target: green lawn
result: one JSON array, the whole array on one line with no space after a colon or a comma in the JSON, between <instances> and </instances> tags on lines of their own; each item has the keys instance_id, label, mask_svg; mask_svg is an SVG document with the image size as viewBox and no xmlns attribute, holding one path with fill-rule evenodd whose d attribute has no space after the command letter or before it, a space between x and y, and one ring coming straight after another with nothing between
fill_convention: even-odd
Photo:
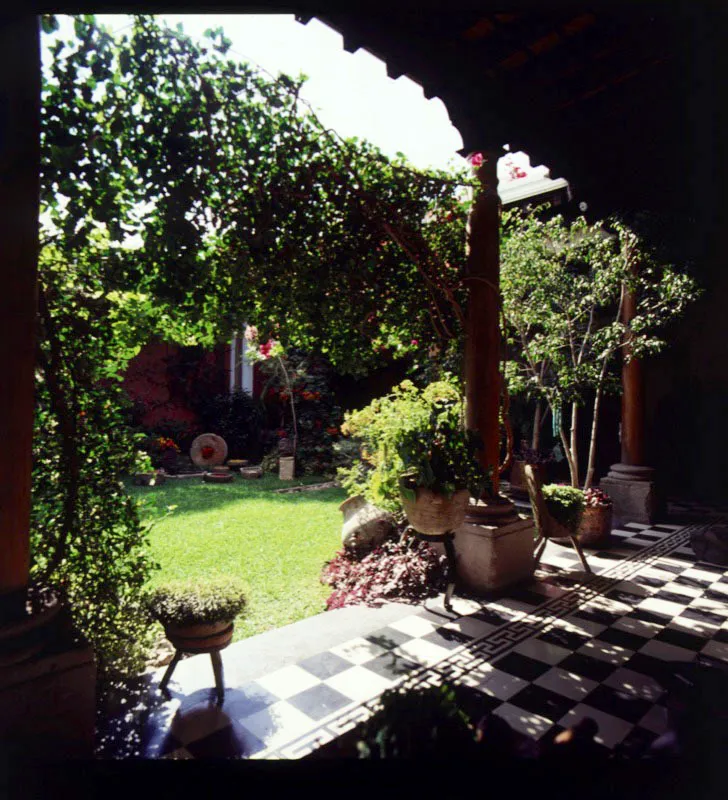
<instances>
[{"instance_id":1,"label":"green lawn","mask_svg":"<svg viewBox=\"0 0 728 800\"><path fill-rule=\"evenodd\" d=\"M334 489L277 495L271 489L321 482L325 479L313 477L281 483L275 475L256 480L235 479L232 484L207 484L198 478L167 482L159 487L128 487L133 496L144 499L142 519L159 519L151 534L152 553L162 568L154 573L153 585L168 579L237 575L247 584L248 610L236 623L235 640L280 627L324 610L324 602L331 590L318 582L322 566L340 546L342 516L337 506L345 499L344 489ZM166 506L177 506L165 519Z\"/></svg>"}]
</instances>

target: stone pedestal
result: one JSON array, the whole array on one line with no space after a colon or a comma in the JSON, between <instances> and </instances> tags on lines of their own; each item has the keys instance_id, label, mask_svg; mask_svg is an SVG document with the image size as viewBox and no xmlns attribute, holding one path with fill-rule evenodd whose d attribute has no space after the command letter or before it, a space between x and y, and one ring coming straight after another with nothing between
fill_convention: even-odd
<instances>
[{"instance_id":1,"label":"stone pedestal","mask_svg":"<svg viewBox=\"0 0 728 800\"><path fill-rule=\"evenodd\" d=\"M618 526L628 522L636 522L644 524L653 524L665 514L665 504L655 480L655 471L651 467L616 464L611 467L607 476L600 481L600 487L613 499L614 523Z\"/></svg>"},{"instance_id":2,"label":"stone pedestal","mask_svg":"<svg viewBox=\"0 0 728 800\"><path fill-rule=\"evenodd\" d=\"M295 476L295 457L281 457L279 460L279 480L293 480Z\"/></svg>"},{"instance_id":3,"label":"stone pedestal","mask_svg":"<svg viewBox=\"0 0 728 800\"><path fill-rule=\"evenodd\" d=\"M54 638L45 649L28 660L9 666L0 667L0 751L35 760L58 760L70 758L91 759L94 751L96 688L96 668L91 647L74 636L71 630L66 630Z\"/></svg>"},{"instance_id":4,"label":"stone pedestal","mask_svg":"<svg viewBox=\"0 0 728 800\"><path fill-rule=\"evenodd\" d=\"M478 595L488 595L529 579L534 574L534 542L536 533L533 520L525 515L517 515L516 520L502 526L474 524L466 521L455 532L454 544L456 553L458 581L461 587Z\"/></svg>"}]
</instances>

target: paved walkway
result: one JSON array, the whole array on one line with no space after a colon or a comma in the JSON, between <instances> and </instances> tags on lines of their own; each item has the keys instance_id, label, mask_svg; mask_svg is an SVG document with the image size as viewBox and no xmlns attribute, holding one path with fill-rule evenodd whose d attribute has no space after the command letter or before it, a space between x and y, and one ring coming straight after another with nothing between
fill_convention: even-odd
<instances>
[{"instance_id":1,"label":"paved walkway","mask_svg":"<svg viewBox=\"0 0 728 800\"><path fill-rule=\"evenodd\" d=\"M614 531L610 548L587 555L595 575L581 573L574 551L548 543L542 565L531 584L491 603L455 596L453 614L444 610L441 596L418 606L390 604L381 608L354 607L326 613L232 645L222 653L227 691L222 706L215 705L210 656L195 656L180 663L169 686L173 697L152 710L146 721L139 754L149 758L207 758L298 759L341 734L371 714L378 695L400 682L415 686L453 680L481 690L486 708L534 739L549 736L588 715L600 725L596 739L605 749L637 750L665 731L667 721L660 681L665 661L690 661L705 657L728 662L728 569L697 562L688 542L693 526L681 524L678 516L672 524L648 526L632 523ZM699 514L705 523L710 510L672 507L673 513Z\"/></svg>"}]
</instances>

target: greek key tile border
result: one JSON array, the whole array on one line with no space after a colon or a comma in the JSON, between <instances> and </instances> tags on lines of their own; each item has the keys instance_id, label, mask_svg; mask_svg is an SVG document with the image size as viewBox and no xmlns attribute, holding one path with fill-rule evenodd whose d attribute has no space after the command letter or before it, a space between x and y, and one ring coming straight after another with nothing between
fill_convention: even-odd
<instances>
[{"instance_id":1,"label":"greek key tile border","mask_svg":"<svg viewBox=\"0 0 728 800\"><path fill-rule=\"evenodd\" d=\"M711 519L709 523L694 524L678 529L651 545L647 545L600 574L589 575L559 597L548 600L530 612L521 612L519 616L488 633L462 644L434 665L422 666L400 679L392 682L392 688L399 686L410 688L439 685L443 680L455 681L464 677L482 665L504 654L521 642L539 633L556 619L566 616L663 557L689 542L692 534L727 519L723 516ZM372 715L378 703L378 696L370 700L352 705L325 718L315 729L284 745L262 751L254 755L253 759L295 759L304 757L318 747L331 741L354 727Z\"/></svg>"}]
</instances>

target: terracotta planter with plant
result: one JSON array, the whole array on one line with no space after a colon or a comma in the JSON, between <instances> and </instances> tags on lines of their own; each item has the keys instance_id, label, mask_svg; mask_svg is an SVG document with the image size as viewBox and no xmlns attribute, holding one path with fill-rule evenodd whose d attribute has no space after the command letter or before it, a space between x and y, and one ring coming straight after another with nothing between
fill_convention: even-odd
<instances>
[{"instance_id":1,"label":"terracotta planter with plant","mask_svg":"<svg viewBox=\"0 0 728 800\"><path fill-rule=\"evenodd\" d=\"M202 581L192 583L172 582L151 590L146 596L145 603L152 616L164 626L166 636L176 649L188 653L207 653L221 650L229 644L232 638L235 618L245 608L245 597L242 585L237 581L226 579Z\"/></svg>"},{"instance_id":2,"label":"terracotta planter with plant","mask_svg":"<svg viewBox=\"0 0 728 800\"><path fill-rule=\"evenodd\" d=\"M542 485L549 481L550 465L554 459L551 453L545 454L536 449L528 447L525 442L522 442L520 452L514 455L514 460L511 467L510 478L511 495L524 498L528 496L528 491L524 468L527 463L533 466L539 474Z\"/></svg>"},{"instance_id":3,"label":"terracotta planter with plant","mask_svg":"<svg viewBox=\"0 0 728 800\"><path fill-rule=\"evenodd\" d=\"M470 492L466 489L459 490L450 495L434 491L414 484L414 480L408 483L408 475L400 480L401 501L409 523L417 532L427 535L441 535L460 526L464 520L470 497Z\"/></svg>"},{"instance_id":4,"label":"terracotta planter with plant","mask_svg":"<svg viewBox=\"0 0 728 800\"><path fill-rule=\"evenodd\" d=\"M598 547L607 544L610 538L613 516L613 505L611 499L603 490L592 488L583 493L585 505L582 517L577 532L577 538L580 544L587 547Z\"/></svg>"}]
</instances>

